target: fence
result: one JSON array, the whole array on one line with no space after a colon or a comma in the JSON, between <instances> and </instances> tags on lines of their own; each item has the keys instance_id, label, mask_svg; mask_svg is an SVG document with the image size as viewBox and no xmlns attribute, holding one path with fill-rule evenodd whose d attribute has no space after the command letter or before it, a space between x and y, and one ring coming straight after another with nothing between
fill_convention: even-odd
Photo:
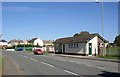
<instances>
[{"instance_id":1,"label":"fence","mask_svg":"<svg viewBox=\"0 0 120 77\"><path fill-rule=\"evenodd\" d=\"M120 55L120 47L109 47L111 48L107 48L106 53L106 55Z\"/></svg>"}]
</instances>

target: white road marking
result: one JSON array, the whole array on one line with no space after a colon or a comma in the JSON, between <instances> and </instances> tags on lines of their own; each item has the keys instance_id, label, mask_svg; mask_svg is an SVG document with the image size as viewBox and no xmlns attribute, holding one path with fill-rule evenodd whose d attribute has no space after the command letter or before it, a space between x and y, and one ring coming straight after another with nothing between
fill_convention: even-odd
<instances>
[{"instance_id":1,"label":"white road marking","mask_svg":"<svg viewBox=\"0 0 120 77\"><path fill-rule=\"evenodd\" d=\"M43 64L47 65L51 67L56 67L52 65L44 62L40 62Z\"/></svg>"},{"instance_id":2,"label":"white road marking","mask_svg":"<svg viewBox=\"0 0 120 77\"><path fill-rule=\"evenodd\" d=\"M36 61L38 60L31 58L30 57L31 60Z\"/></svg>"},{"instance_id":3,"label":"white road marking","mask_svg":"<svg viewBox=\"0 0 120 77\"><path fill-rule=\"evenodd\" d=\"M106 69L103 67L96 67L100 69Z\"/></svg>"},{"instance_id":4,"label":"white road marking","mask_svg":"<svg viewBox=\"0 0 120 77\"><path fill-rule=\"evenodd\" d=\"M91 67L93 65L88 64L84 64Z\"/></svg>"},{"instance_id":5,"label":"white road marking","mask_svg":"<svg viewBox=\"0 0 120 77\"><path fill-rule=\"evenodd\" d=\"M67 70L63 70L66 72L71 74L79 76L78 75L78 74L72 72Z\"/></svg>"},{"instance_id":6,"label":"white road marking","mask_svg":"<svg viewBox=\"0 0 120 77\"><path fill-rule=\"evenodd\" d=\"M24 56L22 57L28 58L30 57Z\"/></svg>"}]
</instances>

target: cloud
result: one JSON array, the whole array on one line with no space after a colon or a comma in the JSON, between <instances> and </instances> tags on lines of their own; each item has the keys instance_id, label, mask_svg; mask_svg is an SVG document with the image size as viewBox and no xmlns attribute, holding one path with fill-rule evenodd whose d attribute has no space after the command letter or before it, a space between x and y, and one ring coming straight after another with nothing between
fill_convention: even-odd
<instances>
[{"instance_id":1,"label":"cloud","mask_svg":"<svg viewBox=\"0 0 120 77\"><path fill-rule=\"evenodd\" d=\"M7 7L9 6L3 6L2 9L4 11L16 11L20 12L33 11L45 11L48 10L44 8L40 8L30 7L21 7L11 6Z\"/></svg>"}]
</instances>

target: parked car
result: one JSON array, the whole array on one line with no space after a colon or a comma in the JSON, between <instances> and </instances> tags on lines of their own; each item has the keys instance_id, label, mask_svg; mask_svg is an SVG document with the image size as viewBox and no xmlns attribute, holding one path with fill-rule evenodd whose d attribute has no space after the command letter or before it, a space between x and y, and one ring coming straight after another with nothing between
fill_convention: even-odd
<instances>
[{"instance_id":1,"label":"parked car","mask_svg":"<svg viewBox=\"0 0 120 77\"><path fill-rule=\"evenodd\" d=\"M33 50L34 54L38 54L43 55L44 52L40 49L35 49Z\"/></svg>"}]
</instances>

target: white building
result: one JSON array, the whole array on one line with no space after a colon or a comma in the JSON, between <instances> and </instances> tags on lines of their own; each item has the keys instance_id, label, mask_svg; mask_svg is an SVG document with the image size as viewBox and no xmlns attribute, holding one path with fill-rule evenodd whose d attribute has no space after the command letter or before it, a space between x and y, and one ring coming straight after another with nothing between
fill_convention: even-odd
<instances>
[{"instance_id":1,"label":"white building","mask_svg":"<svg viewBox=\"0 0 120 77\"><path fill-rule=\"evenodd\" d=\"M28 42L34 45L37 45L43 47L43 41L39 38L33 38Z\"/></svg>"},{"instance_id":2,"label":"white building","mask_svg":"<svg viewBox=\"0 0 120 77\"><path fill-rule=\"evenodd\" d=\"M52 52L54 52L54 43L53 45L54 40L43 40L43 46L44 44L43 49L43 51Z\"/></svg>"},{"instance_id":3,"label":"white building","mask_svg":"<svg viewBox=\"0 0 120 77\"><path fill-rule=\"evenodd\" d=\"M95 55L97 55L102 56L100 55L105 55L106 53L105 43L107 43L107 41L97 33L93 34L86 33L84 34L79 34L75 36L71 37L57 39L54 43L55 45L55 52L58 53L56 52L61 53L72 53L86 55L92 55L90 56Z\"/></svg>"},{"instance_id":4,"label":"white building","mask_svg":"<svg viewBox=\"0 0 120 77\"><path fill-rule=\"evenodd\" d=\"M0 40L0 48L4 48L7 47L8 44L7 41L4 40Z\"/></svg>"}]
</instances>

